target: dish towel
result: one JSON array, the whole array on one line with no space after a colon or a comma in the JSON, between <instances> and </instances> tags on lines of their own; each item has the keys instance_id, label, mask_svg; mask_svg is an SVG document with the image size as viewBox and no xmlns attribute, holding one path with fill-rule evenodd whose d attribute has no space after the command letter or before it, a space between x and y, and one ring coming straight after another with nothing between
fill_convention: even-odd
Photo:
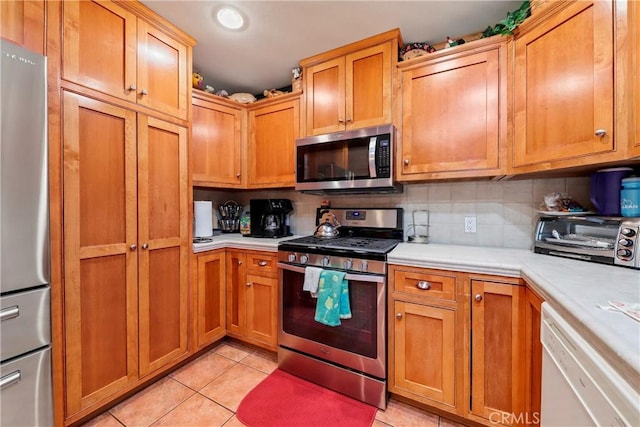
<instances>
[{"instance_id":1,"label":"dish towel","mask_svg":"<svg viewBox=\"0 0 640 427\"><path fill-rule=\"evenodd\" d=\"M323 269L318 267L306 267L305 270L304 280L303 287L303 291L309 291L313 298L317 298L318 294L318 287L321 273L323 272Z\"/></svg>"},{"instance_id":2,"label":"dish towel","mask_svg":"<svg viewBox=\"0 0 640 427\"><path fill-rule=\"evenodd\" d=\"M320 276L318 287L318 300L316 306L316 310L314 319L318 322L332 327L341 325L340 319L351 319L348 282L345 277L347 273L337 271L323 270Z\"/></svg>"}]
</instances>

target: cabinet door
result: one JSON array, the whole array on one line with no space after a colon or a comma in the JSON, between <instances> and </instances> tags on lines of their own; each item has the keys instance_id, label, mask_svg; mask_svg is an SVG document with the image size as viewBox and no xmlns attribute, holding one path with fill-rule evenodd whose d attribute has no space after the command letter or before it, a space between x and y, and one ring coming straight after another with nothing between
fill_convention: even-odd
<instances>
[{"instance_id":1,"label":"cabinet door","mask_svg":"<svg viewBox=\"0 0 640 427\"><path fill-rule=\"evenodd\" d=\"M140 368L140 374L144 375L176 359L187 351L187 327L188 263L190 247L188 240L188 195L187 158L187 129L150 117L138 115L138 214L139 264Z\"/></svg>"},{"instance_id":2,"label":"cabinet door","mask_svg":"<svg viewBox=\"0 0 640 427\"><path fill-rule=\"evenodd\" d=\"M45 2L42 0L37 1L21 0L13 1L0 1L0 35L1 37L36 53L45 54Z\"/></svg>"},{"instance_id":3,"label":"cabinet door","mask_svg":"<svg viewBox=\"0 0 640 427\"><path fill-rule=\"evenodd\" d=\"M265 187L291 187L295 185L295 140L300 137L299 130L300 117L299 98L249 111L249 140L247 153L249 157L248 179L250 187L256 188Z\"/></svg>"},{"instance_id":4,"label":"cabinet door","mask_svg":"<svg viewBox=\"0 0 640 427\"><path fill-rule=\"evenodd\" d=\"M198 255L197 262L197 346L201 348L225 336L225 253L222 251L216 253L204 255Z\"/></svg>"},{"instance_id":5,"label":"cabinet door","mask_svg":"<svg viewBox=\"0 0 640 427\"><path fill-rule=\"evenodd\" d=\"M508 420L509 414L517 414L522 412L522 383L523 379L522 360L522 349L524 339L521 335L521 312L520 305L525 290L523 286L512 285L476 280L471 280L471 287L471 413L488 419L495 418L497 413L502 412Z\"/></svg>"},{"instance_id":6,"label":"cabinet door","mask_svg":"<svg viewBox=\"0 0 640 427\"><path fill-rule=\"evenodd\" d=\"M407 392L411 395L422 397L455 407L455 339L456 333L455 310L417 304L401 301L395 301L394 306L395 315L393 328L394 338L394 344L393 348L395 365L390 373L390 392Z\"/></svg>"},{"instance_id":7,"label":"cabinet door","mask_svg":"<svg viewBox=\"0 0 640 427\"><path fill-rule=\"evenodd\" d=\"M548 169L550 161L553 168L592 162L588 156L611 152L616 149L613 116L614 107L613 34L612 1L579 1L570 5L551 18L515 40L514 97L514 139L512 161L514 168L538 165L538 169ZM600 130L606 132L600 136Z\"/></svg>"},{"instance_id":8,"label":"cabinet door","mask_svg":"<svg viewBox=\"0 0 640 427\"><path fill-rule=\"evenodd\" d=\"M540 339L541 317L541 309L542 299L533 291L527 287L524 319L525 335L525 345L524 349L525 355L525 409L530 425L539 425L541 405L542 354L542 344Z\"/></svg>"},{"instance_id":9,"label":"cabinet door","mask_svg":"<svg viewBox=\"0 0 640 427\"><path fill-rule=\"evenodd\" d=\"M268 347L274 350L277 348L277 319L278 279L274 277L265 276L252 273L247 275L246 284L247 295L246 300L247 307L246 312L246 335L249 340L267 344Z\"/></svg>"},{"instance_id":10,"label":"cabinet door","mask_svg":"<svg viewBox=\"0 0 640 427\"><path fill-rule=\"evenodd\" d=\"M438 59L402 73L402 137L398 169L403 180L417 180L450 176L465 176L498 175L500 168L499 159L500 147L506 137L506 60L503 43L474 51Z\"/></svg>"},{"instance_id":11,"label":"cabinet door","mask_svg":"<svg viewBox=\"0 0 640 427\"><path fill-rule=\"evenodd\" d=\"M64 190L64 263L66 390L67 415L71 415L116 392L136 380L138 373L138 298L137 281L138 261L137 257L136 190L136 118L133 112L74 94L65 92L63 96Z\"/></svg>"},{"instance_id":12,"label":"cabinet door","mask_svg":"<svg viewBox=\"0 0 640 427\"><path fill-rule=\"evenodd\" d=\"M226 318L227 316L226 325L227 332L237 337L241 337L245 334L246 304L246 289L247 285L246 276L246 256L243 252L229 251L226 256L226 305L227 309Z\"/></svg>"},{"instance_id":13,"label":"cabinet door","mask_svg":"<svg viewBox=\"0 0 640 427\"><path fill-rule=\"evenodd\" d=\"M242 183L241 166L242 135L241 131L242 121L242 113L240 108L234 108L193 97L193 113L191 146L192 170L193 185L206 186L240 187Z\"/></svg>"},{"instance_id":14,"label":"cabinet door","mask_svg":"<svg viewBox=\"0 0 640 427\"><path fill-rule=\"evenodd\" d=\"M345 58L341 57L308 68L305 72L306 120L306 131L308 136L330 133L344 130L345 126Z\"/></svg>"},{"instance_id":15,"label":"cabinet door","mask_svg":"<svg viewBox=\"0 0 640 427\"><path fill-rule=\"evenodd\" d=\"M392 75L391 41L375 46L347 55L345 63L346 78L345 85L346 89L345 100L346 117L345 122L347 129L352 129L391 123L392 87Z\"/></svg>"},{"instance_id":16,"label":"cabinet door","mask_svg":"<svg viewBox=\"0 0 640 427\"><path fill-rule=\"evenodd\" d=\"M139 19L137 29L137 94L138 103L158 111L187 120L187 110L189 82L188 75L188 51L187 46L168 36L153 26Z\"/></svg>"},{"instance_id":17,"label":"cabinet door","mask_svg":"<svg viewBox=\"0 0 640 427\"><path fill-rule=\"evenodd\" d=\"M136 87L136 16L120 6L108 1L66 1L61 3L63 11L62 62L62 78L113 96L135 102L137 94Z\"/></svg>"}]
</instances>

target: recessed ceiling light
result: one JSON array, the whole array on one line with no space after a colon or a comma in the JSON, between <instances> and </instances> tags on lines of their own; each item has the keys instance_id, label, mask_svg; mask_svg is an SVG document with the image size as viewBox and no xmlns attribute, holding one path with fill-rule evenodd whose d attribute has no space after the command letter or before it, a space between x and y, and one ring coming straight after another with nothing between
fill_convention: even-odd
<instances>
[{"instance_id":1,"label":"recessed ceiling light","mask_svg":"<svg viewBox=\"0 0 640 427\"><path fill-rule=\"evenodd\" d=\"M240 12L236 9L228 6L224 6L217 11L216 17L219 23L224 27L228 29L235 30L239 30L243 28L245 24L244 18Z\"/></svg>"}]
</instances>

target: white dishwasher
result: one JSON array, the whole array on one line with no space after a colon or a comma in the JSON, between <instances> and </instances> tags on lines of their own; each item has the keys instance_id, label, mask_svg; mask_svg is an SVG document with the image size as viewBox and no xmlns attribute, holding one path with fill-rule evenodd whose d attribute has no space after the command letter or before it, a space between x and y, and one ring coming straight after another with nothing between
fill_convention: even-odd
<instances>
[{"instance_id":1,"label":"white dishwasher","mask_svg":"<svg viewBox=\"0 0 640 427\"><path fill-rule=\"evenodd\" d=\"M619 426L640 427L640 396L557 312L547 303L543 303L542 310L541 340L543 345L541 427Z\"/></svg>"}]
</instances>

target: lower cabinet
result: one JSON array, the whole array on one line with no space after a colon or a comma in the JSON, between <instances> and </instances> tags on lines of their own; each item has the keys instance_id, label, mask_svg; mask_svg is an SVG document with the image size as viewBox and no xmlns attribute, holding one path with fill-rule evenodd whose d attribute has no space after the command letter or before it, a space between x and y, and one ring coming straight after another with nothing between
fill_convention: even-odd
<instances>
[{"instance_id":1,"label":"lower cabinet","mask_svg":"<svg viewBox=\"0 0 640 427\"><path fill-rule=\"evenodd\" d=\"M277 350L277 310L278 292L277 253L257 251L243 251L229 250L226 257L226 269L227 335L258 346L272 350Z\"/></svg>"},{"instance_id":2,"label":"lower cabinet","mask_svg":"<svg viewBox=\"0 0 640 427\"><path fill-rule=\"evenodd\" d=\"M224 337L226 333L225 322L225 250L209 251L196 255L195 268L196 270L192 276L196 286L195 307L193 307L195 314L195 349L198 350Z\"/></svg>"},{"instance_id":3,"label":"lower cabinet","mask_svg":"<svg viewBox=\"0 0 640 427\"><path fill-rule=\"evenodd\" d=\"M542 365L542 344L540 339L541 319L541 306L543 299L538 295L528 286L526 292L526 301L524 305L525 341L524 351L525 353L525 399L524 404L525 408L525 412L529 425L539 425L540 421L541 407L541 387Z\"/></svg>"}]
</instances>

